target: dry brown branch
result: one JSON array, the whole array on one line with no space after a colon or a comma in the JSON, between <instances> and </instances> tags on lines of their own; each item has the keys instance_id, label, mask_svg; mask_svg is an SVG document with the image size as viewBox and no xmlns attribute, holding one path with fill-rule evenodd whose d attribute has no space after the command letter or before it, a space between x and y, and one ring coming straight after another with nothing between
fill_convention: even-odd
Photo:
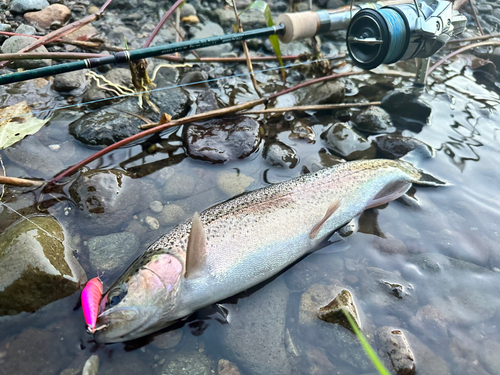
<instances>
[{"instance_id":1,"label":"dry brown branch","mask_svg":"<svg viewBox=\"0 0 500 375\"><path fill-rule=\"evenodd\" d=\"M470 6L472 10L473 16L477 25L478 28L481 35L484 35L484 32L480 23L480 22L475 5L475 4L474 0L469 0Z\"/></svg>"},{"instance_id":2,"label":"dry brown branch","mask_svg":"<svg viewBox=\"0 0 500 375\"><path fill-rule=\"evenodd\" d=\"M261 110L255 110L245 111L240 114L255 114L278 113L294 111L323 110L346 109L344 108L361 107L377 106L381 105L381 101L376 102L358 103L344 103L334 104L314 105L300 106L290 107L276 108L272 108Z\"/></svg>"},{"instance_id":3,"label":"dry brown branch","mask_svg":"<svg viewBox=\"0 0 500 375\"><path fill-rule=\"evenodd\" d=\"M0 176L0 184L4 184L13 186L22 187L38 187L43 185L45 183L42 181L32 180L20 178L10 177L4 176Z\"/></svg>"}]
</instances>

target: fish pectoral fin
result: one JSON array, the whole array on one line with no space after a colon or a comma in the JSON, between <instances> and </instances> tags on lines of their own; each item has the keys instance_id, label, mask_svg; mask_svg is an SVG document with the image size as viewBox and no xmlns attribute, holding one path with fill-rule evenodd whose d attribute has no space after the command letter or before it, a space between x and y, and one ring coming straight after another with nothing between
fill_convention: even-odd
<instances>
[{"instance_id":1,"label":"fish pectoral fin","mask_svg":"<svg viewBox=\"0 0 500 375\"><path fill-rule=\"evenodd\" d=\"M206 264L206 238L202 223L198 213L196 212L193 217L186 253L186 264L184 277L189 278L194 278L199 277Z\"/></svg>"},{"instance_id":2,"label":"fish pectoral fin","mask_svg":"<svg viewBox=\"0 0 500 375\"><path fill-rule=\"evenodd\" d=\"M313 239L319 232L324 223L328 220L328 218L332 216L339 207L342 200L338 199L337 199L329 206L325 215L321 220L314 225L310 232L309 237L311 239Z\"/></svg>"},{"instance_id":3,"label":"fish pectoral fin","mask_svg":"<svg viewBox=\"0 0 500 375\"><path fill-rule=\"evenodd\" d=\"M411 186L411 182L403 181L392 181L385 185L369 202L366 208L371 208L387 203L396 199L400 197L407 192Z\"/></svg>"}]
</instances>

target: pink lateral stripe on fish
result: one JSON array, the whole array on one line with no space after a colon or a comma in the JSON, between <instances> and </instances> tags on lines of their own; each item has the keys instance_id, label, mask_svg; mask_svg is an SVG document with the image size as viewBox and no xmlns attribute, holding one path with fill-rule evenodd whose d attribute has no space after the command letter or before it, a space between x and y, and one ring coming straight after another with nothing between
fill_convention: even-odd
<instances>
[{"instance_id":1,"label":"pink lateral stripe on fish","mask_svg":"<svg viewBox=\"0 0 500 375\"><path fill-rule=\"evenodd\" d=\"M96 331L96 323L99 312L99 305L102 297L103 291L103 284L99 276L90 280L89 280L82 292L81 297L83 311L85 320L87 327L87 331L92 334Z\"/></svg>"}]
</instances>

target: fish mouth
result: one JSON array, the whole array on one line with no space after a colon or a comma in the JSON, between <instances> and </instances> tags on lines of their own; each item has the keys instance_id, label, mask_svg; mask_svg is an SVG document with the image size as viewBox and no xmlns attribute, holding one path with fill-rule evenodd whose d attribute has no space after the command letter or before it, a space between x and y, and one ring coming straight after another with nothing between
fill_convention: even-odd
<instances>
[{"instance_id":1,"label":"fish mouth","mask_svg":"<svg viewBox=\"0 0 500 375\"><path fill-rule=\"evenodd\" d=\"M116 307L105 311L99 315L96 326L95 333L95 337L96 341L105 343L126 341L130 340L130 336L142 326L147 317L145 314L141 314L138 308L134 307Z\"/></svg>"}]
</instances>

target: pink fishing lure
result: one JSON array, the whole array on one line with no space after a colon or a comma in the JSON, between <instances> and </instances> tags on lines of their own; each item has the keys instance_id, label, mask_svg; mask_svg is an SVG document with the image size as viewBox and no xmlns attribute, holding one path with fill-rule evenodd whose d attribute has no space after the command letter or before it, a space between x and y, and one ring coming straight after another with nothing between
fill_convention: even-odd
<instances>
[{"instance_id":1,"label":"pink fishing lure","mask_svg":"<svg viewBox=\"0 0 500 375\"><path fill-rule=\"evenodd\" d=\"M82 305L85 321L87 325L87 331L92 334L96 331L96 323L99 312L99 305L102 297L103 291L103 284L100 277L96 277L88 281L88 282L82 292L81 297Z\"/></svg>"}]
</instances>

